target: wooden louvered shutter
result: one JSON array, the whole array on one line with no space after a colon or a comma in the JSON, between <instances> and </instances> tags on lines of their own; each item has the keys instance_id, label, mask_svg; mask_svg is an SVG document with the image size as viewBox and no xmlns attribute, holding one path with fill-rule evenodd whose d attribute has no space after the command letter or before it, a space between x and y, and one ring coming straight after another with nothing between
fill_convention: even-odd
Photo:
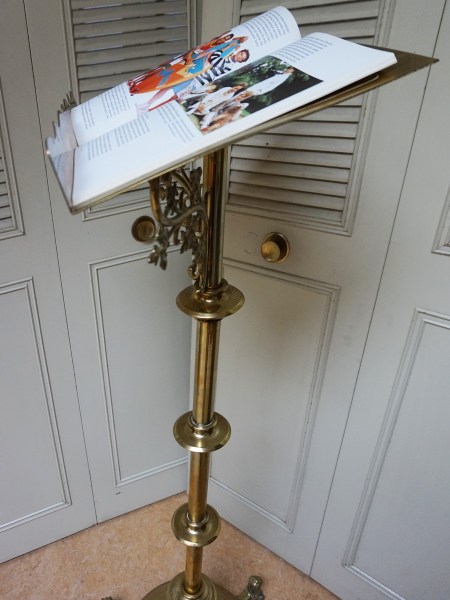
<instances>
[{"instance_id":1,"label":"wooden louvered shutter","mask_svg":"<svg viewBox=\"0 0 450 600\"><path fill-rule=\"evenodd\" d=\"M14 178L14 171L12 168L11 154L7 152L7 139L2 138L2 129L6 132L6 127L1 127L0 121L0 239L23 234L18 198Z\"/></svg>"},{"instance_id":2,"label":"wooden louvered shutter","mask_svg":"<svg viewBox=\"0 0 450 600\"><path fill-rule=\"evenodd\" d=\"M68 37L74 41L71 49L72 73L72 84L79 101L84 101L118 84L143 71L156 66L189 48L194 41L191 32L191 25L195 19L194 9L195 3L191 0L117 0L67 0L69 4L68 17ZM117 210L126 209L132 204L134 208L148 202L148 190L144 188L129 192L89 212L101 214L114 208Z\"/></svg>"},{"instance_id":3,"label":"wooden louvered shutter","mask_svg":"<svg viewBox=\"0 0 450 600\"><path fill-rule=\"evenodd\" d=\"M6 179L6 175L3 158L3 154L0 149L0 231L3 232L6 230L10 230L13 225L11 211L11 205L7 185Z\"/></svg>"},{"instance_id":4,"label":"wooden louvered shutter","mask_svg":"<svg viewBox=\"0 0 450 600\"><path fill-rule=\"evenodd\" d=\"M350 230L355 209L362 162L358 157L362 155L370 116L366 98L359 97L306 118L255 136L233 147L231 154L229 210L276 218L324 230L345 232ZM329 33L361 43L376 44L380 35L381 17L386 11L390 0L290 0L279 3L290 9L300 26L302 36L318 31ZM272 3L267 0L242 0L240 18L242 22L271 7Z\"/></svg>"}]
</instances>

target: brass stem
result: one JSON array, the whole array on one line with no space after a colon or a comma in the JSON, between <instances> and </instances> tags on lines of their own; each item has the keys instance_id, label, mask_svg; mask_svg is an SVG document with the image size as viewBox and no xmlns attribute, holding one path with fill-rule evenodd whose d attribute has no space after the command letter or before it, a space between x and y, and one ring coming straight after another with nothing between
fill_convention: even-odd
<instances>
[{"instance_id":1,"label":"brass stem","mask_svg":"<svg viewBox=\"0 0 450 600\"><path fill-rule=\"evenodd\" d=\"M190 463L189 487L188 510L188 517L191 522L196 523L200 523L206 518L206 504L208 485L210 458L209 453L192 453Z\"/></svg>"},{"instance_id":2,"label":"brass stem","mask_svg":"<svg viewBox=\"0 0 450 600\"><path fill-rule=\"evenodd\" d=\"M198 320L197 325L196 352L195 374L194 383L194 393L193 416L195 422L200 425L208 425L212 420L214 412L214 401L218 352L220 332L220 321L204 321Z\"/></svg>"},{"instance_id":3,"label":"brass stem","mask_svg":"<svg viewBox=\"0 0 450 600\"><path fill-rule=\"evenodd\" d=\"M186 551L186 560L185 579L184 588L187 593L193 595L197 594L201 588L202 570L203 548L198 548L188 547Z\"/></svg>"},{"instance_id":4,"label":"brass stem","mask_svg":"<svg viewBox=\"0 0 450 600\"><path fill-rule=\"evenodd\" d=\"M206 210L208 222L206 270L205 277L206 282L205 291L215 289L220 286L222 279L223 228L224 220L225 203L223 200L225 197L224 191L225 180L224 176L227 157L227 150L223 149L204 156L203 171L203 184L206 202Z\"/></svg>"},{"instance_id":5,"label":"brass stem","mask_svg":"<svg viewBox=\"0 0 450 600\"><path fill-rule=\"evenodd\" d=\"M224 218L224 211L222 198L225 151L219 151L205 157L203 181L206 202L207 224L208 222L205 282L204 297L219 288L222 282L222 245ZM199 317L197 322L196 359L194 385L194 398L192 415L195 423L204 426L212 422L214 414L214 402L220 328L220 320L203 320ZM210 462L210 454L192 452L190 460L189 491L187 516L191 523L200 525L207 518L207 498ZM201 548L188 547L186 553L186 567L184 585L185 591L189 594L196 594L200 591L202 578L202 563L203 553Z\"/></svg>"},{"instance_id":6,"label":"brass stem","mask_svg":"<svg viewBox=\"0 0 450 600\"><path fill-rule=\"evenodd\" d=\"M210 463L210 453L222 447L229 439L230 427L225 418L214 412L217 367L221 320L237 311L245 302L241 292L222 279L222 268L225 192L224 185L227 162L226 150L219 150L205 157L203 174L204 210L207 218L202 223L205 227L206 255L202 263L204 270L202 279L180 293L177 298L178 308L197 320L193 408L191 412L181 416L174 425L174 434L177 441L190 451L190 462L188 502L176 511L172 520L172 528L177 538L186 545L186 571L148 594L143 600L234 600L232 594L209 580L202 572L203 547L215 541L220 529L220 518L216 511L207 504ZM153 209L159 221L164 218L159 201L159 182L151 182L151 196ZM182 184L186 183L184 173L180 180Z\"/></svg>"}]
</instances>

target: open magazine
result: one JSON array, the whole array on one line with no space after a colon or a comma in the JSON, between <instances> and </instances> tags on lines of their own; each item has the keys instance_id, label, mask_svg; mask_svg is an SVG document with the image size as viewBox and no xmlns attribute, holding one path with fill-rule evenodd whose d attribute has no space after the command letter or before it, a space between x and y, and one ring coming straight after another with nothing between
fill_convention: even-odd
<instances>
[{"instance_id":1,"label":"open magazine","mask_svg":"<svg viewBox=\"0 0 450 600\"><path fill-rule=\"evenodd\" d=\"M47 139L47 151L70 209L75 213L84 209L220 146L259 125L356 82L395 63L397 59L393 53L358 45L327 34L315 33L302 38L292 14L284 7L277 7L228 31L157 68L146 72L80 105L60 113L55 137Z\"/></svg>"}]
</instances>

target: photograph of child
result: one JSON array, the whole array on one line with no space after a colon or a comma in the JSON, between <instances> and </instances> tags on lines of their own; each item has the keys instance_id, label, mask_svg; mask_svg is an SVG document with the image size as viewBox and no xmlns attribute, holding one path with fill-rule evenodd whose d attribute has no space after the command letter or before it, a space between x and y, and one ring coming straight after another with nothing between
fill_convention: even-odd
<instances>
[{"instance_id":1,"label":"photograph of child","mask_svg":"<svg viewBox=\"0 0 450 600\"><path fill-rule=\"evenodd\" d=\"M273 56L267 56L260 60L226 75L208 85L204 86L193 94L179 98L178 102L201 132L206 133L216 130L227 124L254 113L270 105L293 95L319 83L320 80L300 70Z\"/></svg>"}]
</instances>

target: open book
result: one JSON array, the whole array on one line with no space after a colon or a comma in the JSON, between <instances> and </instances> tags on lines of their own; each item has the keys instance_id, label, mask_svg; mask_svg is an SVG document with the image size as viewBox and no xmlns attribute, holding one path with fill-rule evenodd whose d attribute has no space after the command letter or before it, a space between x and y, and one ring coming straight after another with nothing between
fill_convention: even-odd
<instances>
[{"instance_id":1,"label":"open book","mask_svg":"<svg viewBox=\"0 0 450 600\"><path fill-rule=\"evenodd\" d=\"M47 151L70 209L77 212L206 153L251 133L259 126L287 113L378 72L397 61L394 53L355 44L326 34L316 33L302 38L292 14L284 7L277 7L199 46L155 69L146 72L80 105L60 113L55 137L47 139Z\"/></svg>"}]
</instances>

